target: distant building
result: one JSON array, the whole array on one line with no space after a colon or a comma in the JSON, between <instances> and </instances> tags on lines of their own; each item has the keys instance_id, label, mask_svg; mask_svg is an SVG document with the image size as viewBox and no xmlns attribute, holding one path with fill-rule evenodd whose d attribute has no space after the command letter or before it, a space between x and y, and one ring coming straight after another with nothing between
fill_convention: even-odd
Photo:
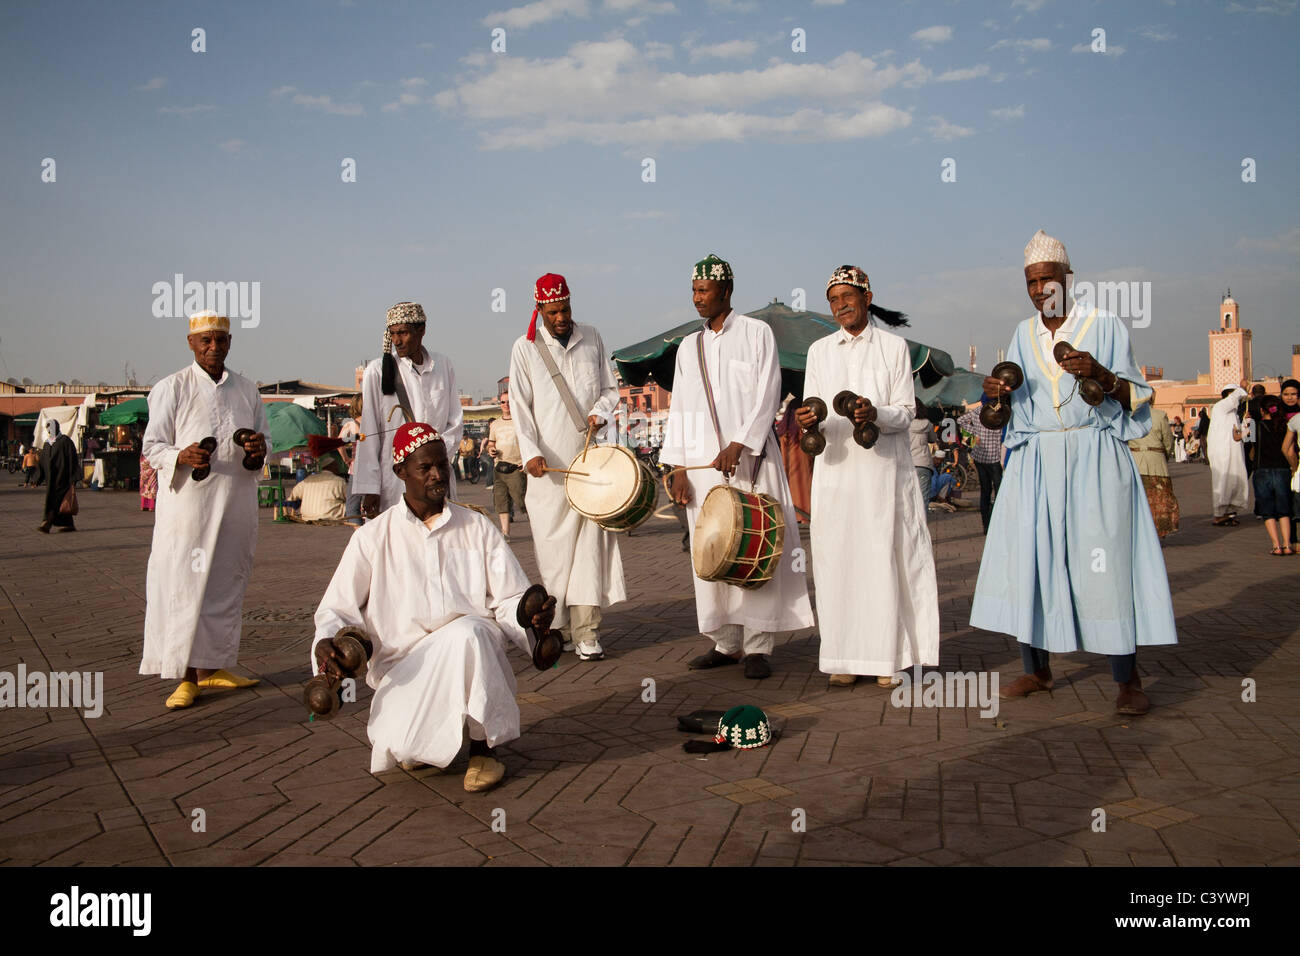
<instances>
[{"instance_id":1,"label":"distant building","mask_svg":"<svg viewBox=\"0 0 1300 956\"><path fill-rule=\"evenodd\" d=\"M1209 350L1211 383L1216 391L1236 385L1242 380L1252 380L1251 331L1240 327L1238 304L1229 291L1221 300L1219 311L1219 329L1209 332Z\"/></svg>"},{"instance_id":2,"label":"distant building","mask_svg":"<svg viewBox=\"0 0 1300 956\"><path fill-rule=\"evenodd\" d=\"M1217 316L1218 328L1208 332L1209 372L1199 373L1195 380L1164 380L1162 367L1143 366L1143 375L1155 390L1151 405L1166 413L1171 421L1176 417L1186 421L1220 400L1223 389L1237 385L1244 379L1247 383L1247 391L1253 384L1263 384L1267 393L1280 394L1280 376L1256 382L1253 376L1252 332L1240 326L1239 305L1229 292L1221 298ZM1300 345L1293 346L1291 375L1295 378L1300 370Z\"/></svg>"}]
</instances>

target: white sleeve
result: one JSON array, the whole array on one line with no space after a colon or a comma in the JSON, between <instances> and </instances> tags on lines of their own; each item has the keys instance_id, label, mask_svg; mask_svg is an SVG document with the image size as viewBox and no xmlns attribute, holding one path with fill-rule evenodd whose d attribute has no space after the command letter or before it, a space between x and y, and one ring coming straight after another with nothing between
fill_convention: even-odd
<instances>
[{"instance_id":1,"label":"white sleeve","mask_svg":"<svg viewBox=\"0 0 1300 956\"><path fill-rule=\"evenodd\" d=\"M363 403L361 421L361 433L365 437L357 446L353 473L353 494L381 494L381 476L380 472L383 444L386 436L383 436L380 365L367 365L363 376L362 387Z\"/></svg>"},{"instance_id":2,"label":"white sleeve","mask_svg":"<svg viewBox=\"0 0 1300 956\"><path fill-rule=\"evenodd\" d=\"M886 402L878 403L876 424L882 433L907 431L915 416L915 388L910 366L910 355L905 340L894 338L893 355L886 355L885 360L891 363L889 389Z\"/></svg>"},{"instance_id":3,"label":"white sleeve","mask_svg":"<svg viewBox=\"0 0 1300 956\"><path fill-rule=\"evenodd\" d=\"M619 400L619 392L617 379L599 333L592 330L595 336L599 370L598 381L600 392L599 397L588 413L604 419L607 426L612 423Z\"/></svg>"},{"instance_id":4,"label":"white sleeve","mask_svg":"<svg viewBox=\"0 0 1300 956\"><path fill-rule=\"evenodd\" d=\"M365 628L365 622L361 609L368 603L370 593L372 565L362 546L362 537L354 532L314 616L315 634L309 653L309 670L314 676L317 672L314 650L317 644L325 638L331 638L343 628L350 626ZM380 635L370 634L376 654L381 642Z\"/></svg>"},{"instance_id":5,"label":"white sleeve","mask_svg":"<svg viewBox=\"0 0 1300 956\"><path fill-rule=\"evenodd\" d=\"M679 387L684 384L685 378L683 374L683 356L688 338L683 340L676 353L673 385L660 455L660 460L662 465L682 466L686 465L685 442L685 424L686 412Z\"/></svg>"},{"instance_id":6,"label":"white sleeve","mask_svg":"<svg viewBox=\"0 0 1300 956\"><path fill-rule=\"evenodd\" d=\"M444 356L446 366L448 383L447 393L450 410L444 423L432 423L439 431L447 447L449 460L454 461L463 432L463 411L456 385L455 369L451 361Z\"/></svg>"},{"instance_id":7,"label":"white sleeve","mask_svg":"<svg viewBox=\"0 0 1300 956\"><path fill-rule=\"evenodd\" d=\"M739 441L756 455L764 449L767 438L771 432L781 399L781 382L779 362L773 334L768 326L761 324L757 340L757 353L755 357L755 373L759 391L754 404L743 419L739 434L722 436L724 443Z\"/></svg>"},{"instance_id":8,"label":"white sleeve","mask_svg":"<svg viewBox=\"0 0 1300 956\"><path fill-rule=\"evenodd\" d=\"M539 429L537 425L534 404L536 397L530 375L530 364L525 350L536 347L535 343L529 343L525 337L517 340L512 348L509 373L510 377L508 391L521 462L526 463L536 457L542 457ZM552 466L568 464L551 462Z\"/></svg>"},{"instance_id":9,"label":"white sleeve","mask_svg":"<svg viewBox=\"0 0 1300 956\"><path fill-rule=\"evenodd\" d=\"M181 450L175 443L176 398L174 377L168 377L151 389L147 398L149 418L142 442L142 454L157 473L160 486L170 486L174 492L188 475L188 470L177 469L177 458Z\"/></svg>"}]
</instances>

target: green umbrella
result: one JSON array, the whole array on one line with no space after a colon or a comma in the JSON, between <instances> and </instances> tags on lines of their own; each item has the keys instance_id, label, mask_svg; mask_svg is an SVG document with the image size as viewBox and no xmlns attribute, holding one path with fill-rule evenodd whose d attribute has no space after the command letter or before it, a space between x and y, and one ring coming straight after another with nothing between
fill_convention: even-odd
<instances>
[{"instance_id":1,"label":"green umbrella","mask_svg":"<svg viewBox=\"0 0 1300 956\"><path fill-rule=\"evenodd\" d=\"M266 410L269 426L270 451L272 454L290 451L307 446L307 435L328 435L326 423L315 414L292 402L268 402Z\"/></svg>"},{"instance_id":2,"label":"green umbrella","mask_svg":"<svg viewBox=\"0 0 1300 956\"><path fill-rule=\"evenodd\" d=\"M836 331L839 327L830 316L810 311L795 311L783 303L775 301L762 308L745 314L769 324L776 340L782 377L782 392L802 396L807 350L813 342ZM612 356L623 379L633 386L640 386L650 377L671 392L677 349L686 335L701 328L703 320L695 319L646 340L617 350ZM955 364L947 353L908 339L913 373L918 379L918 385L932 385L953 372Z\"/></svg>"},{"instance_id":3,"label":"green umbrella","mask_svg":"<svg viewBox=\"0 0 1300 956\"><path fill-rule=\"evenodd\" d=\"M147 398L138 397L117 404L104 410L99 417L100 425L127 425L148 421L148 407Z\"/></svg>"}]
</instances>

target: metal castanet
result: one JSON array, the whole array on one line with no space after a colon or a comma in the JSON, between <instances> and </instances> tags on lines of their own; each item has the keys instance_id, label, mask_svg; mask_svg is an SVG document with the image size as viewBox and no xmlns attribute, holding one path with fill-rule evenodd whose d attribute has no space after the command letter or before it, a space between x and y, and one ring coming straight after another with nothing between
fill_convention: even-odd
<instances>
[{"instance_id":1,"label":"metal castanet","mask_svg":"<svg viewBox=\"0 0 1300 956\"><path fill-rule=\"evenodd\" d=\"M191 476L194 481L201 481L206 479L209 475L211 471L211 463L210 458L208 463L193 468ZM209 435L197 443L199 447L209 453L209 457L217 450L217 439Z\"/></svg>"},{"instance_id":2,"label":"metal castanet","mask_svg":"<svg viewBox=\"0 0 1300 956\"><path fill-rule=\"evenodd\" d=\"M342 704L340 693L344 679L355 678L362 667L366 665L373 654L373 643L365 632L356 627L347 627L342 629L332 638L317 645L316 654L318 665L322 664L331 649L338 653L341 676L335 676L323 671L310 678L304 686L303 700L311 713L317 717L324 719L332 718L339 710Z\"/></svg>"},{"instance_id":3,"label":"metal castanet","mask_svg":"<svg viewBox=\"0 0 1300 956\"><path fill-rule=\"evenodd\" d=\"M811 411L816 417L816 422L803 433L800 438L800 447L807 454L814 457L820 455L826 448L826 439L820 430L821 423L825 421L828 415L826 403L818 397L810 396L803 401L802 407Z\"/></svg>"},{"instance_id":4,"label":"metal castanet","mask_svg":"<svg viewBox=\"0 0 1300 956\"><path fill-rule=\"evenodd\" d=\"M529 587L521 597L517 606L516 619L520 627L527 631L531 631L535 639L533 654L533 664L539 670L546 670L554 666L562 655L564 639L562 633L556 630L535 628L532 624L533 617L542 611L545 604L550 597L543 585L535 584Z\"/></svg>"},{"instance_id":5,"label":"metal castanet","mask_svg":"<svg viewBox=\"0 0 1300 956\"><path fill-rule=\"evenodd\" d=\"M878 427L872 422L854 422L854 430L853 435L855 442L865 449L870 449L878 441L880 433ZM861 397L850 390L843 390L836 395L832 403L834 409L837 413L853 422L854 413L857 403Z\"/></svg>"},{"instance_id":6,"label":"metal castanet","mask_svg":"<svg viewBox=\"0 0 1300 956\"><path fill-rule=\"evenodd\" d=\"M988 429L997 430L1006 425L1010 418L1011 412L1010 404L999 395L995 403L985 403L981 408L979 415L981 423ZM995 365L991 371L990 376L998 379L1014 392L1024 383L1024 372L1017 363L1004 361Z\"/></svg>"},{"instance_id":7,"label":"metal castanet","mask_svg":"<svg viewBox=\"0 0 1300 956\"><path fill-rule=\"evenodd\" d=\"M235 431L231 441L243 451L245 443L254 439L257 433L253 429L241 428ZM245 450L242 466L247 470L258 470L263 467L265 460L265 455L255 455Z\"/></svg>"},{"instance_id":8,"label":"metal castanet","mask_svg":"<svg viewBox=\"0 0 1300 956\"><path fill-rule=\"evenodd\" d=\"M1105 393L1100 384L1096 379L1084 376L1076 376L1079 393L1085 402L1091 406L1099 406L1105 398ZM1074 347L1064 340L1055 344L1053 348L1053 357L1058 364L1062 364L1066 355L1070 352L1075 351Z\"/></svg>"}]
</instances>

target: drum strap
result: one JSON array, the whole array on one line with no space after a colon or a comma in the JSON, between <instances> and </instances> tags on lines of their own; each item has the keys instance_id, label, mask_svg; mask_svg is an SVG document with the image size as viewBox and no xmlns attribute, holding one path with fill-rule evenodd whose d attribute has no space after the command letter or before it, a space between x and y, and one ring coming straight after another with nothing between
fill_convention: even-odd
<instances>
[{"instance_id":1,"label":"drum strap","mask_svg":"<svg viewBox=\"0 0 1300 956\"><path fill-rule=\"evenodd\" d=\"M574 397L548 348L539 336L534 339L534 343L563 402L574 425L578 431L585 433L587 429L586 417L582 415Z\"/></svg>"},{"instance_id":2,"label":"drum strap","mask_svg":"<svg viewBox=\"0 0 1300 956\"><path fill-rule=\"evenodd\" d=\"M701 378L720 453L724 448L722 435L716 407L716 403L707 370L705 355L704 328L697 335L697 351ZM751 489L755 487L759 470L766 453L766 439L763 447L756 459L751 479Z\"/></svg>"}]
</instances>

